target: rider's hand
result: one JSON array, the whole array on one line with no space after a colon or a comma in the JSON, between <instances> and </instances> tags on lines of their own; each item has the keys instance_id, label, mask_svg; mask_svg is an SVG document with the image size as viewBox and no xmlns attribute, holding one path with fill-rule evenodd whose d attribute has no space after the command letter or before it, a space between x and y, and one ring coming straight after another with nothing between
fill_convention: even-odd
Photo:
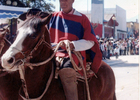
<instances>
[{"instance_id":1,"label":"rider's hand","mask_svg":"<svg viewBox=\"0 0 140 100\"><path fill-rule=\"evenodd\" d=\"M75 48L73 43L71 42L70 41L70 46L71 50L74 50ZM63 41L61 44L61 48L63 48L63 50L66 46L66 45Z\"/></svg>"},{"instance_id":2,"label":"rider's hand","mask_svg":"<svg viewBox=\"0 0 140 100\"><path fill-rule=\"evenodd\" d=\"M70 46L71 50L74 50L75 48L73 43L71 42L70 41Z\"/></svg>"}]
</instances>

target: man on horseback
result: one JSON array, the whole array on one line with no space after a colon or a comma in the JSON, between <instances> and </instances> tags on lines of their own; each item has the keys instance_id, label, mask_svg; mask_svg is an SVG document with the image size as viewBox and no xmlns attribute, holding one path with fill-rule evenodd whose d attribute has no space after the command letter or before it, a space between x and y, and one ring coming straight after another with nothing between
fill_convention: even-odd
<instances>
[{"instance_id":1,"label":"man on horseback","mask_svg":"<svg viewBox=\"0 0 140 100\"><path fill-rule=\"evenodd\" d=\"M70 42L70 46L71 50L80 51L81 54L83 58L83 63L85 67L86 65L86 50L88 50L90 49L89 53L90 51L91 62L95 65L90 68L95 72L96 74L98 70L101 62L102 56L99 47L98 42L95 36L95 34L89 20L88 19L85 15L80 13L73 8L73 6L74 0L59 0L62 11L58 12L54 12L51 20L49 26L49 28L51 40L52 43L56 44L63 40L69 40ZM59 71L58 73L62 83L66 97L66 100L78 100L77 83L76 71L75 71L70 59L64 47L66 45L62 43L61 50L56 53L56 57L60 59L61 58L62 58L59 69ZM76 64L79 65L79 61L78 60L74 54L72 54L72 56ZM82 75L83 75L83 72L81 71L77 71Z\"/></svg>"}]
</instances>

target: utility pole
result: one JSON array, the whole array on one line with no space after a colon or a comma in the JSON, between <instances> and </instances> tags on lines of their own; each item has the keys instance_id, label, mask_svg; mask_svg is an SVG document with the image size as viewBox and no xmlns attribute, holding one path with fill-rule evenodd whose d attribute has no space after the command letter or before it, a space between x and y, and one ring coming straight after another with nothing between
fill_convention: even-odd
<instances>
[{"instance_id":1,"label":"utility pole","mask_svg":"<svg viewBox=\"0 0 140 100\"><path fill-rule=\"evenodd\" d=\"M104 33L104 0L103 1L103 17L102 30L102 38L105 38Z\"/></svg>"}]
</instances>

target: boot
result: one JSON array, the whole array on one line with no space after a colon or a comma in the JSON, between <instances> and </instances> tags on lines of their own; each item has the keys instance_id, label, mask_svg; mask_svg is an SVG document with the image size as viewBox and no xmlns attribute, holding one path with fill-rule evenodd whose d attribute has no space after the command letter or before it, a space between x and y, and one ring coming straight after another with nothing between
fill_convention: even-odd
<instances>
[{"instance_id":1,"label":"boot","mask_svg":"<svg viewBox=\"0 0 140 100\"><path fill-rule=\"evenodd\" d=\"M59 71L59 76L61 80L61 84L62 83L66 98L66 100L78 100L77 84L76 71L74 69L70 68L64 68Z\"/></svg>"}]
</instances>

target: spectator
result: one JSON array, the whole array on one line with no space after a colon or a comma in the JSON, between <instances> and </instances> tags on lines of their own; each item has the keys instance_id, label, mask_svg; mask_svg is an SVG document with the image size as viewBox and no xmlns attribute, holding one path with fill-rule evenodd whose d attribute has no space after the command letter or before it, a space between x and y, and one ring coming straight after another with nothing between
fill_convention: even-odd
<instances>
[{"instance_id":1,"label":"spectator","mask_svg":"<svg viewBox=\"0 0 140 100\"><path fill-rule=\"evenodd\" d=\"M126 55L127 47L127 43L125 39L123 44L124 46L124 55Z\"/></svg>"},{"instance_id":2,"label":"spectator","mask_svg":"<svg viewBox=\"0 0 140 100\"><path fill-rule=\"evenodd\" d=\"M114 48L114 53L116 57L117 60L119 55L119 51L120 51L118 46L116 46L115 50Z\"/></svg>"},{"instance_id":3,"label":"spectator","mask_svg":"<svg viewBox=\"0 0 140 100\"><path fill-rule=\"evenodd\" d=\"M111 43L108 39L107 46L107 58L110 59L110 53L111 47Z\"/></svg>"},{"instance_id":4,"label":"spectator","mask_svg":"<svg viewBox=\"0 0 140 100\"><path fill-rule=\"evenodd\" d=\"M101 44L100 48L101 48L102 55L102 59L106 59L106 55L104 42L102 40Z\"/></svg>"},{"instance_id":5,"label":"spectator","mask_svg":"<svg viewBox=\"0 0 140 100\"><path fill-rule=\"evenodd\" d=\"M125 47L124 48L124 43L125 42L121 41L121 49L120 47L121 51L121 54L119 55L124 55L124 51Z\"/></svg>"},{"instance_id":6,"label":"spectator","mask_svg":"<svg viewBox=\"0 0 140 100\"><path fill-rule=\"evenodd\" d=\"M126 44L127 42L126 54L129 55L130 55L129 50L129 43L127 39Z\"/></svg>"}]
</instances>

